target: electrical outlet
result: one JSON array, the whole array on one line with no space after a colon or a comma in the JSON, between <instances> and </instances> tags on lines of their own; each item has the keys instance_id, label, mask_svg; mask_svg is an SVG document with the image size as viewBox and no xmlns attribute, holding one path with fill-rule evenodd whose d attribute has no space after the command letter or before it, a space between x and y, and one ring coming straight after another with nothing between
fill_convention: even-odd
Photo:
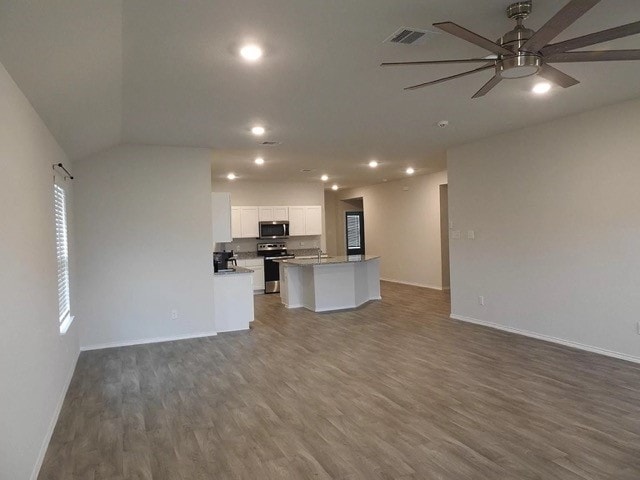
<instances>
[{"instance_id":1,"label":"electrical outlet","mask_svg":"<svg viewBox=\"0 0 640 480\"><path fill-rule=\"evenodd\" d=\"M451 238L454 239L460 239L461 234L460 230L453 230L451 233Z\"/></svg>"},{"instance_id":2,"label":"electrical outlet","mask_svg":"<svg viewBox=\"0 0 640 480\"><path fill-rule=\"evenodd\" d=\"M304 242L300 241L302 242L299 242L300 247L301 246L304 246Z\"/></svg>"},{"instance_id":3,"label":"electrical outlet","mask_svg":"<svg viewBox=\"0 0 640 480\"><path fill-rule=\"evenodd\" d=\"M172 309L171 312L171 319L173 320L177 320L179 318L178 311L177 309Z\"/></svg>"},{"instance_id":4,"label":"electrical outlet","mask_svg":"<svg viewBox=\"0 0 640 480\"><path fill-rule=\"evenodd\" d=\"M240 250L240 245L238 244L236 244L235 248L236 246L235 250L239 252Z\"/></svg>"},{"instance_id":5,"label":"electrical outlet","mask_svg":"<svg viewBox=\"0 0 640 480\"><path fill-rule=\"evenodd\" d=\"M453 229L454 228L454 224L453 220L449 220L449 229Z\"/></svg>"},{"instance_id":6,"label":"electrical outlet","mask_svg":"<svg viewBox=\"0 0 640 480\"><path fill-rule=\"evenodd\" d=\"M479 305L484 306L485 306L485 300L484 296L478 296L478 299Z\"/></svg>"},{"instance_id":7,"label":"electrical outlet","mask_svg":"<svg viewBox=\"0 0 640 480\"><path fill-rule=\"evenodd\" d=\"M468 230L467 235L468 239L472 239L471 240L475 239L475 234L474 230Z\"/></svg>"}]
</instances>

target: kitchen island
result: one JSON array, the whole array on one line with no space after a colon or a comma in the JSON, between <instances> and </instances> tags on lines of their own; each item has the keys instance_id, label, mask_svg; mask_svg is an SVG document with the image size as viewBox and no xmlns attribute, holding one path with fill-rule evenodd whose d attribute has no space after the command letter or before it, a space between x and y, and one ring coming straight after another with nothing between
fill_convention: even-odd
<instances>
[{"instance_id":1,"label":"kitchen island","mask_svg":"<svg viewBox=\"0 0 640 480\"><path fill-rule=\"evenodd\" d=\"M355 308L371 300L380 300L380 256L354 255L306 259L295 259L278 260L280 271L280 293L283 304L288 308L304 307L315 312L322 312Z\"/></svg>"}]
</instances>

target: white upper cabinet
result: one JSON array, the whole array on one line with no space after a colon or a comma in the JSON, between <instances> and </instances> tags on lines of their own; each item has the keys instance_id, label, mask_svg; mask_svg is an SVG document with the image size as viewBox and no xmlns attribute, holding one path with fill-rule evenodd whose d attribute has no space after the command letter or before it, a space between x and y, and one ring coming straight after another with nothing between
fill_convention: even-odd
<instances>
[{"instance_id":1,"label":"white upper cabinet","mask_svg":"<svg viewBox=\"0 0 640 480\"><path fill-rule=\"evenodd\" d=\"M305 207L300 207L291 206L289 209L289 236L302 236L306 234Z\"/></svg>"},{"instance_id":2,"label":"white upper cabinet","mask_svg":"<svg viewBox=\"0 0 640 480\"><path fill-rule=\"evenodd\" d=\"M305 209L305 235L322 235L322 206L306 206Z\"/></svg>"},{"instance_id":3,"label":"white upper cabinet","mask_svg":"<svg viewBox=\"0 0 640 480\"><path fill-rule=\"evenodd\" d=\"M231 216L232 238L242 238L241 208L239 207L232 207L231 212Z\"/></svg>"},{"instance_id":4,"label":"white upper cabinet","mask_svg":"<svg viewBox=\"0 0 640 480\"><path fill-rule=\"evenodd\" d=\"M289 208L290 236L301 236L322 235L322 206L293 206Z\"/></svg>"},{"instance_id":5,"label":"white upper cabinet","mask_svg":"<svg viewBox=\"0 0 640 480\"><path fill-rule=\"evenodd\" d=\"M285 221L289 220L288 207L286 206L259 206L259 221Z\"/></svg>"},{"instance_id":6,"label":"white upper cabinet","mask_svg":"<svg viewBox=\"0 0 640 480\"><path fill-rule=\"evenodd\" d=\"M212 214L213 236L213 242L229 242L232 240L231 221L231 201L229 193L222 193L216 192L212 194Z\"/></svg>"},{"instance_id":7,"label":"white upper cabinet","mask_svg":"<svg viewBox=\"0 0 640 480\"><path fill-rule=\"evenodd\" d=\"M289 236L309 236L322 235L323 226L322 221L322 206L236 206L231 208L231 234L233 238L259 238L259 221L289 221Z\"/></svg>"},{"instance_id":8,"label":"white upper cabinet","mask_svg":"<svg viewBox=\"0 0 640 480\"><path fill-rule=\"evenodd\" d=\"M259 217L258 207L251 206L247 207L232 207L231 220L233 238L257 238L259 235L259 231L258 227Z\"/></svg>"}]
</instances>

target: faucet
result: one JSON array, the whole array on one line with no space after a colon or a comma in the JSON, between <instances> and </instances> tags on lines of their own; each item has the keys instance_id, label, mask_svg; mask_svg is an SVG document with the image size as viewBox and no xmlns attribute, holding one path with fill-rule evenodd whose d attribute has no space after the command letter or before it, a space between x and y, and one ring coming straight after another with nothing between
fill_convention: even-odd
<instances>
[{"instance_id":1,"label":"faucet","mask_svg":"<svg viewBox=\"0 0 640 480\"><path fill-rule=\"evenodd\" d=\"M322 253L323 253L321 249L322 248L318 248L317 253L317 260L319 264L320 262Z\"/></svg>"}]
</instances>

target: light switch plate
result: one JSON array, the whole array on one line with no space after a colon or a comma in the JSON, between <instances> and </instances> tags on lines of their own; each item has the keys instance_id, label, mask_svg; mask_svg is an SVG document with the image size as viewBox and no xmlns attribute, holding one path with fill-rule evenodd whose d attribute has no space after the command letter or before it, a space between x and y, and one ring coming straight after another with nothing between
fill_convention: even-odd
<instances>
[{"instance_id":1,"label":"light switch plate","mask_svg":"<svg viewBox=\"0 0 640 480\"><path fill-rule=\"evenodd\" d=\"M451 238L454 239L460 239L461 237L461 232L458 230L453 230L451 233Z\"/></svg>"},{"instance_id":2,"label":"light switch plate","mask_svg":"<svg viewBox=\"0 0 640 480\"><path fill-rule=\"evenodd\" d=\"M467 235L469 240L470 239L475 239L475 234L474 230L468 230Z\"/></svg>"}]
</instances>

